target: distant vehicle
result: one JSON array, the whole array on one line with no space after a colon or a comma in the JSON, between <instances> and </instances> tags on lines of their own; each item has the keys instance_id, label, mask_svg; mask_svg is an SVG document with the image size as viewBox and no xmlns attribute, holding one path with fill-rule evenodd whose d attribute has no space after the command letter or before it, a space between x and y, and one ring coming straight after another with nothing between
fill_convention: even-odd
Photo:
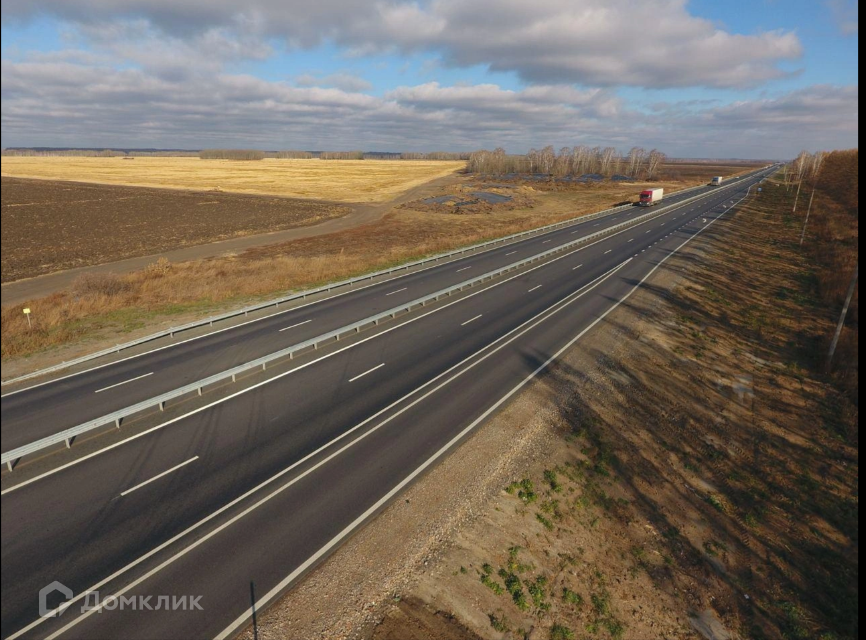
<instances>
[{"instance_id":1,"label":"distant vehicle","mask_svg":"<svg viewBox=\"0 0 866 640\"><path fill-rule=\"evenodd\" d=\"M723 177L721 176L717 176L712 178L711 183L712 186L719 186L721 185L723 181Z\"/></svg>"},{"instance_id":2,"label":"distant vehicle","mask_svg":"<svg viewBox=\"0 0 866 640\"><path fill-rule=\"evenodd\" d=\"M639 206L652 206L663 200L664 188L657 188L655 189L649 189L641 192L639 198Z\"/></svg>"}]
</instances>

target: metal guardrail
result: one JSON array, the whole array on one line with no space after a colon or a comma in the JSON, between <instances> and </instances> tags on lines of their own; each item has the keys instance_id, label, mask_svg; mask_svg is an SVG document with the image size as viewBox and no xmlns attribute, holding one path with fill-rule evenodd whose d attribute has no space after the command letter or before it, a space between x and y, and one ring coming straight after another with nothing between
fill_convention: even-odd
<instances>
[{"instance_id":1,"label":"metal guardrail","mask_svg":"<svg viewBox=\"0 0 866 640\"><path fill-rule=\"evenodd\" d=\"M93 430L113 424L119 429L124 418L156 407L164 411L166 402L191 394L202 395L203 388L230 380L235 383L238 376L260 370L265 371L268 365L280 360L293 359L295 355L311 350L317 350L321 345L338 341L343 337L357 333L365 326L377 325L383 320L395 318L398 314L408 312L414 308L423 306L536 262L540 261L576 246L587 243L649 219L663 215L672 207L680 206L699 198L701 194L658 210L654 210L629 220L486 273L471 279L440 290L345 326L192 383L62 431L1 454L0 461L11 471L16 461L24 456L65 442L68 449L76 437ZM713 192L713 194L736 185L729 185Z\"/></svg>"},{"instance_id":2,"label":"metal guardrail","mask_svg":"<svg viewBox=\"0 0 866 640\"><path fill-rule=\"evenodd\" d=\"M282 304L321 293L327 293L335 289L374 279L378 277L458 256L481 251L524 238L543 234L550 231L606 216L632 206L628 204L573 218L541 227L454 250L359 276L291 294L221 314L166 329L67 361L0 382L0 386L5 386L65 369L85 362L116 353L161 338L204 326L211 326L215 323L272 307L276 309ZM703 188L707 185L699 185L670 194L677 195Z\"/></svg>"}]
</instances>

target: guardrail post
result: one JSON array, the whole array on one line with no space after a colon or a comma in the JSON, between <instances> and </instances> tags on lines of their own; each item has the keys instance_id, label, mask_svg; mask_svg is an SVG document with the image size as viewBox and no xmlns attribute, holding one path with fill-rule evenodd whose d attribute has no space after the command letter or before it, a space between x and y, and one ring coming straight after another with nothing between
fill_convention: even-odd
<instances>
[{"instance_id":1,"label":"guardrail post","mask_svg":"<svg viewBox=\"0 0 866 640\"><path fill-rule=\"evenodd\" d=\"M164 411L165 403L164 401L160 401L159 404L159 409L160 411Z\"/></svg>"},{"instance_id":2,"label":"guardrail post","mask_svg":"<svg viewBox=\"0 0 866 640\"><path fill-rule=\"evenodd\" d=\"M264 361L262 364L262 370L265 371L266 369L266 364Z\"/></svg>"},{"instance_id":3,"label":"guardrail post","mask_svg":"<svg viewBox=\"0 0 866 640\"><path fill-rule=\"evenodd\" d=\"M67 448L71 448L71 438L65 438L65 443Z\"/></svg>"},{"instance_id":4,"label":"guardrail post","mask_svg":"<svg viewBox=\"0 0 866 640\"><path fill-rule=\"evenodd\" d=\"M232 374L232 382L236 382L236 374Z\"/></svg>"},{"instance_id":5,"label":"guardrail post","mask_svg":"<svg viewBox=\"0 0 866 640\"><path fill-rule=\"evenodd\" d=\"M120 429L121 425L121 420L123 419L119 417L115 419L115 424L117 429Z\"/></svg>"}]
</instances>

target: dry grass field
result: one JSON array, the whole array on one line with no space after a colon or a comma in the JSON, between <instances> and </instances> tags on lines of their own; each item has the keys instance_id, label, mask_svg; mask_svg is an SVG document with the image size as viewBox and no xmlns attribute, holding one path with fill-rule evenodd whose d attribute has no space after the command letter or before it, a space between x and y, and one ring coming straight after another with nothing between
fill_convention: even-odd
<instances>
[{"instance_id":1,"label":"dry grass field","mask_svg":"<svg viewBox=\"0 0 866 640\"><path fill-rule=\"evenodd\" d=\"M239 193L328 200L342 202L385 202L412 188L437 178L446 176L464 167L465 162L435 161L340 160L332 161L313 159L269 159L251 162L224 160L205 160L187 157L138 157L134 159L89 157L7 157L2 158L2 176L205 191L216 190Z\"/></svg>"}]
</instances>

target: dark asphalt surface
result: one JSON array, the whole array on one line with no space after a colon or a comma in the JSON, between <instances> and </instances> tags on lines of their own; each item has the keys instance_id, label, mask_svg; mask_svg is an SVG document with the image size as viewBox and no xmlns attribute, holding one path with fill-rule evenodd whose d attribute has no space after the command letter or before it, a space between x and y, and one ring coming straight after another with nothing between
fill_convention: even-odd
<instances>
[{"instance_id":1,"label":"dark asphalt surface","mask_svg":"<svg viewBox=\"0 0 866 640\"><path fill-rule=\"evenodd\" d=\"M0 406L0 440L5 452L69 428L330 331L470 278L601 230L647 212L645 208L633 207L600 219L583 222L488 251L274 315L210 335L179 344L43 385L35 386L3 396ZM706 187L682 195L672 194L662 204L667 205L715 188Z\"/></svg>"},{"instance_id":2,"label":"dark asphalt surface","mask_svg":"<svg viewBox=\"0 0 866 640\"><path fill-rule=\"evenodd\" d=\"M672 250L727 209L757 177L701 201L687 205L429 313L235 397L2 496L2 636L9 637L37 619L37 596L40 588L58 579L78 595L95 585L104 596L126 589L124 596L182 596L201 596L202 611L116 610L82 615L79 601L59 618L46 619L22 636L46 637L72 623L63 638L212 638L249 610L251 581L263 608L266 596L294 573L300 573L324 547L371 515L380 500L546 360L625 295ZM541 322L502 340L508 333L552 307L558 310ZM604 274L609 274L575 299L575 293Z\"/></svg>"}]
</instances>

